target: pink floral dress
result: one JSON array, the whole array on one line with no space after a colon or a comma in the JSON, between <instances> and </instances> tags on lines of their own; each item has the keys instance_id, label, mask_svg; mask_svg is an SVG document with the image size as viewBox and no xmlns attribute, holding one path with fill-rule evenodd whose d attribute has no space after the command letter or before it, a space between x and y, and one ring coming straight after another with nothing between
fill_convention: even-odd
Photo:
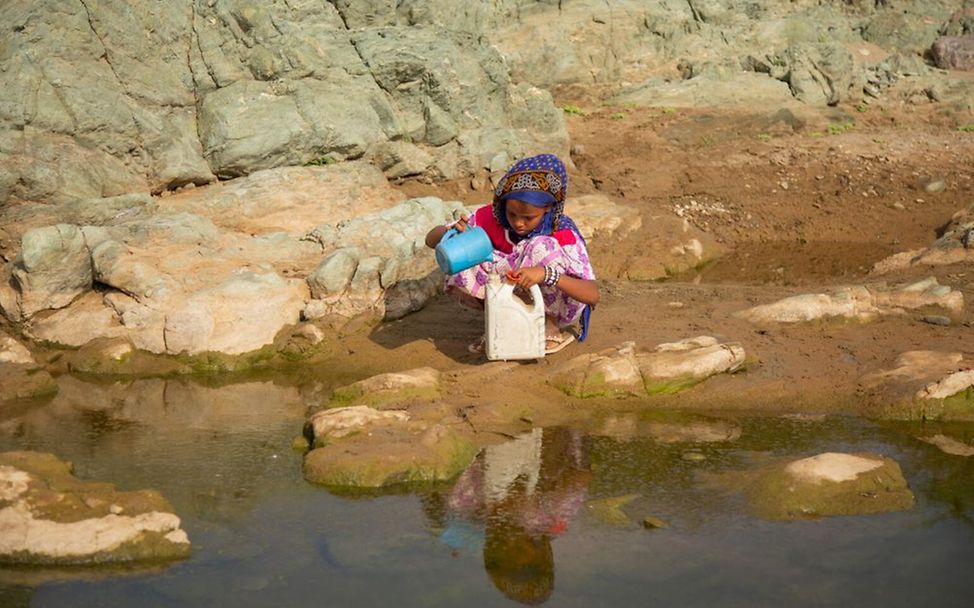
<instances>
[{"instance_id":1,"label":"pink floral dress","mask_svg":"<svg viewBox=\"0 0 974 608\"><path fill-rule=\"evenodd\" d=\"M595 276L584 241L580 234L570 229L559 230L550 236L535 236L513 243L509 234L495 219L490 204L478 209L468 221L469 225L484 228L491 239L494 249L492 260L446 277L446 292L466 294L478 300L484 300L490 272L504 275L507 271L534 266L553 266L563 274L585 280L595 280ZM580 320L587 305L567 296L559 288L540 285L547 315L553 317L560 328L571 326Z\"/></svg>"}]
</instances>

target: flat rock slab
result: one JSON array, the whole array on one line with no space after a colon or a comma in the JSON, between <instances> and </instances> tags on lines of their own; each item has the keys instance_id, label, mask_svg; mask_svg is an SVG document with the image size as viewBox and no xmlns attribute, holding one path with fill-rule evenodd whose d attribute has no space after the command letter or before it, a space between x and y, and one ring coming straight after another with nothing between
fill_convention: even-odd
<instances>
[{"instance_id":1,"label":"flat rock slab","mask_svg":"<svg viewBox=\"0 0 974 608\"><path fill-rule=\"evenodd\" d=\"M414 399L430 399L439 396L442 373L432 368L424 367L401 372L380 374L346 386L337 388L333 393L330 402L332 406L349 404L360 405L380 406L384 404L401 406Z\"/></svg>"},{"instance_id":2,"label":"flat rock slab","mask_svg":"<svg viewBox=\"0 0 974 608\"><path fill-rule=\"evenodd\" d=\"M191 543L170 505L158 492L150 490L119 492L110 484L81 482L72 476L70 465L49 454L33 452L8 452L0 454L0 563L68 565L166 561L188 557Z\"/></svg>"},{"instance_id":3,"label":"flat rock slab","mask_svg":"<svg viewBox=\"0 0 974 608\"><path fill-rule=\"evenodd\" d=\"M745 350L737 343L721 344L711 336L700 336L677 342L661 344L649 351L639 351L632 341L598 353L579 356L553 371L550 382L568 394L582 397L640 395L678 392L715 374L735 371L744 364Z\"/></svg>"},{"instance_id":4,"label":"flat rock slab","mask_svg":"<svg viewBox=\"0 0 974 608\"><path fill-rule=\"evenodd\" d=\"M901 314L906 311L929 307L937 307L954 314L960 314L963 310L963 293L941 284L933 276L921 281L894 289L877 286L870 287L862 286L842 287L829 294L824 293L796 295L768 304L757 306L738 312L735 316L757 324L805 322L831 318L841 318L868 321L884 314Z\"/></svg>"}]
</instances>

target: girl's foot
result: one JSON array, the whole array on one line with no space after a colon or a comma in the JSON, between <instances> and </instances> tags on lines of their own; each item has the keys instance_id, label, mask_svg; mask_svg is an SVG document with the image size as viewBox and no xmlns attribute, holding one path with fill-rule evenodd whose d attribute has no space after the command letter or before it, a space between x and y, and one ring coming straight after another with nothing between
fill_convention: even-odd
<instances>
[{"instance_id":1,"label":"girl's foot","mask_svg":"<svg viewBox=\"0 0 974 608\"><path fill-rule=\"evenodd\" d=\"M483 354L485 351L485 344L486 340L485 335L482 335L473 342L468 345L467 349L470 353L477 354Z\"/></svg>"}]
</instances>

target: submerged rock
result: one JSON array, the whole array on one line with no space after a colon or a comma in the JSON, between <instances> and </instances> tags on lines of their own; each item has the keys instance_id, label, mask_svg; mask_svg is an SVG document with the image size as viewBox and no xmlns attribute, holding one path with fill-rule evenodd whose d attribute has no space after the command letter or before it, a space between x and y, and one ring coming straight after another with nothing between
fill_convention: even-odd
<instances>
[{"instance_id":1,"label":"submerged rock","mask_svg":"<svg viewBox=\"0 0 974 608\"><path fill-rule=\"evenodd\" d=\"M119 492L110 484L81 482L71 475L71 466L50 454L31 452L7 452L0 455L0 562L23 564L97 564L170 560L188 557L191 543L171 507L158 492L150 490Z\"/></svg>"},{"instance_id":2,"label":"submerged rock","mask_svg":"<svg viewBox=\"0 0 974 608\"><path fill-rule=\"evenodd\" d=\"M587 505L588 512L595 518L603 523L618 527L628 527L632 522L631 518L622 509L639 497L639 494L628 494L625 495L594 500Z\"/></svg>"},{"instance_id":3,"label":"submerged rock","mask_svg":"<svg viewBox=\"0 0 974 608\"><path fill-rule=\"evenodd\" d=\"M877 454L850 454L830 452L774 466L759 472L747 486L745 491L750 509L758 516L770 519L787 520L829 516L869 514L910 509L914 503L914 497L896 461Z\"/></svg>"},{"instance_id":4,"label":"submerged rock","mask_svg":"<svg viewBox=\"0 0 974 608\"><path fill-rule=\"evenodd\" d=\"M697 443L714 443L735 441L740 438L742 431L740 424L726 420L715 419L698 415L645 412L612 416L603 421L595 430L595 434L625 441L643 437L647 437L660 444Z\"/></svg>"}]
</instances>

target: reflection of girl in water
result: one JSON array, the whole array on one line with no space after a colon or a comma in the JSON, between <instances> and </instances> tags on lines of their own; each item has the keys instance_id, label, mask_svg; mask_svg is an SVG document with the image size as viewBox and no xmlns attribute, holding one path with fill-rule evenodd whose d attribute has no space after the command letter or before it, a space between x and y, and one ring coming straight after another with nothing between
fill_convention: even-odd
<instances>
[{"instance_id":1,"label":"reflection of girl in water","mask_svg":"<svg viewBox=\"0 0 974 608\"><path fill-rule=\"evenodd\" d=\"M445 504L451 520L441 536L443 541L456 550L475 548L481 541L485 569L496 586L509 598L528 604L541 604L549 598L554 586L554 564L550 539L563 533L585 499L590 474L584 458L580 434L566 429L537 429L508 443L487 447L458 479ZM468 522L483 523L483 538L472 533Z\"/></svg>"}]
</instances>

